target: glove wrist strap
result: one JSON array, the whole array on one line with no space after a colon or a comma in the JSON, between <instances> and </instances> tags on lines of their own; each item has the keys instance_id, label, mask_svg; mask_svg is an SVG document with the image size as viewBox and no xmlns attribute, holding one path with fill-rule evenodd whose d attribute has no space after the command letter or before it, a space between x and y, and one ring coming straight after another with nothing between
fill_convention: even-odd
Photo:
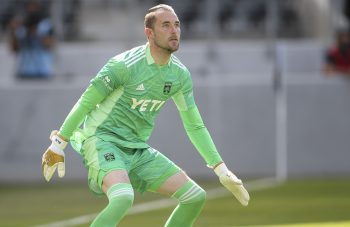
<instances>
[{"instance_id":1,"label":"glove wrist strap","mask_svg":"<svg viewBox=\"0 0 350 227\"><path fill-rule=\"evenodd\" d=\"M52 145L53 145L59 149L63 151L67 145L69 143L65 141L57 135L53 135L51 139L52 141Z\"/></svg>"},{"instance_id":2,"label":"glove wrist strap","mask_svg":"<svg viewBox=\"0 0 350 227\"><path fill-rule=\"evenodd\" d=\"M217 176L221 176L227 174L229 171L226 165L224 164L226 163L221 163L221 164L217 166L214 170L214 172L215 172Z\"/></svg>"}]
</instances>

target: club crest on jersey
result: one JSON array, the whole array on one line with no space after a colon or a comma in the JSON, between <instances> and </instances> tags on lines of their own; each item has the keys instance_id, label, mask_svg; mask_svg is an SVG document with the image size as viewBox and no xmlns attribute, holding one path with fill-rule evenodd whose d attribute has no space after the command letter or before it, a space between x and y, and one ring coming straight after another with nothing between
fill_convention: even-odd
<instances>
[{"instance_id":1,"label":"club crest on jersey","mask_svg":"<svg viewBox=\"0 0 350 227\"><path fill-rule=\"evenodd\" d=\"M113 153L108 153L104 154L104 157L107 162L110 162L115 160L115 157Z\"/></svg>"},{"instance_id":2,"label":"club crest on jersey","mask_svg":"<svg viewBox=\"0 0 350 227\"><path fill-rule=\"evenodd\" d=\"M167 95L168 94L170 93L172 85L172 82L165 82L163 89L163 94Z\"/></svg>"}]
</instances>

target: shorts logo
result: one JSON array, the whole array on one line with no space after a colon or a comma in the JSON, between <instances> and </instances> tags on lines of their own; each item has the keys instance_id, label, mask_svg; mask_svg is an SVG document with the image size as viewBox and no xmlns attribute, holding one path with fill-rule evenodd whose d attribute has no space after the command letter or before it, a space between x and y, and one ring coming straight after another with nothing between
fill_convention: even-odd
<instances>
[{"instance_id":1,"label":"shorts logo","mask_svg":"<svg viewBox=\"0 0 350 227\"><path fill-rule=\"evenodd\" d=\"M113 153L108 153L104 154L104 157L107 162L110 162L115 160L115 157Z\"/></svg>"},{"instance_id":2,"label":"shorts logo","mask_svg":"<svg viewBox=\"0 0 350 227\"><path fill-rule=\"evenodd\" d=\"M165 95L170 93L172 85L172 82L165 82L163 90L163 94L165 94Z\"/></svg>"}]
</instances>

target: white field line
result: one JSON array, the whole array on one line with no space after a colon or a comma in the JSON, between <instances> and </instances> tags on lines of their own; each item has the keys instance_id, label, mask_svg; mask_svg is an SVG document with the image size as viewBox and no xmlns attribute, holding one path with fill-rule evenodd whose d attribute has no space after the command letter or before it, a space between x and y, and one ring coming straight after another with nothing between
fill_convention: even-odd
<instances>
[{"instance_id":1,"label":"white field line","mask_svg":"<svg viewBox=\"0 0 350 227\"><path fill-rule=\"evenodd\" d=\"M143 203L134 205L128 212L128 215L131 215L146 212L157 210L173 206L177 204L176 200L169 198L165 199L162 199L150 202ZM77 225L85 224L90 222L96 217L97 213L92 214L84 215L70 219L51 223L47 224L34 226L35 227L69 227ZM265 178L248 182L245 183L245 187L250 191L260 190L276 186L281 183L274 178ZM213 189L207 190L207 199L213 199L227 196L230 193L223 187L219 187Z\"/></svg>"}]
</instances>

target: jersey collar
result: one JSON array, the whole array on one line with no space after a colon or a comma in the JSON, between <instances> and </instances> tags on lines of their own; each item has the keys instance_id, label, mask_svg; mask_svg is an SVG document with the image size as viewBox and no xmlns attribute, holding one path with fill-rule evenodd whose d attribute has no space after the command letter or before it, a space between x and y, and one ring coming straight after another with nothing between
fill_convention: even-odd
<instances>
[{"instance_id":1,"label":"jersey collar","mask_svg":"<svg viewBox=\"0 0 350 227\"><path fill-rule=\"evenodd\" d=\"M156 64L155 63L154 58L152 56L150 50L149 43L147 43L146 46L146 57L148 65ZM170 56L170 58L167 64L168 66L169 67L170 67L172 60L172 56Z\"/></svg>"}]
</instances>

